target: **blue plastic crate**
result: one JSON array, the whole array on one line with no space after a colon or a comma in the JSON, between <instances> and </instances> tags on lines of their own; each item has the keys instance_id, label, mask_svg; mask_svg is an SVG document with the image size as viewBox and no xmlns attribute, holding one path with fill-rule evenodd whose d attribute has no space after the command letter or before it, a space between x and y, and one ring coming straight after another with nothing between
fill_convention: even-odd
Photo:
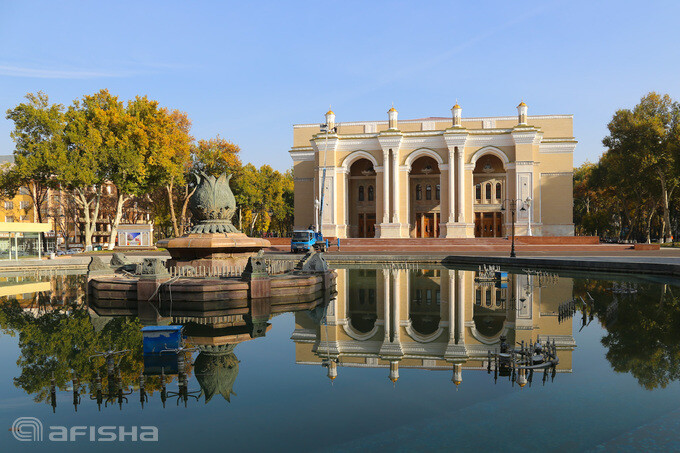
<instances>
[{"instance_id":1,"label":"blue plastic crate","mask_svg":"<svg viewBox=\"0 0 680 453\"><path fill-rule=\"evenodd\" d=\"M172 349L177 349L182 347L182 342L183 326L146 326L141 329L143 334L143 354L159 354L165 350Z\"/></svg>"}]
</instances>

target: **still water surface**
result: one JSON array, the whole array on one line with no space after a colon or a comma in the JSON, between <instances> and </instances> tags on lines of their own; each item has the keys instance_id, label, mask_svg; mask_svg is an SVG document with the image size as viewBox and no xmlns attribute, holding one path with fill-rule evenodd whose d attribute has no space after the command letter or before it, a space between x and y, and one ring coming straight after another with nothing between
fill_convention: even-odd
<instances>
[{"instance_id":1,"label":"still water surface","mask_svg":"<svg viewBox=\"0 0 680 453\"><path fill-rule=\"evenodd\" d=\"M624 279L570 278L553 275L510 274L508 281L480 281L477 272L445 269L362 269L337 269L337 294L313 310L306 309L274 316L264 337L251 338L247 326L232 317L203 320L164 313L173 323L184 323L188 350L185 361L161 364L142 358L142 322L134 315L88 306L83 275L0 277L0 403L1 451L183 450L334 451L492 450L597 451L677 450L680 443L680 288L667 282L630 277ZM496 351L503 336L509 343L554 340L560 362L553 373L537 372L525 386L489 371L488 354ZM88 434L77 438L76 443L48 441L49 426L158 426L158 442L90 442ZM18 416L36 417L44 424L45 438L42 442L18 442L8 430ZM115 366L108 372L105 358L92 356L107 350L130 350L115 356ZM78 381L75 399L72 380L74 371ZM102 383L98 402L97 372ZM164 369L165 391L159 372ZM145 394L140 396L140 375Z\"/></svg>"}]
</instances>

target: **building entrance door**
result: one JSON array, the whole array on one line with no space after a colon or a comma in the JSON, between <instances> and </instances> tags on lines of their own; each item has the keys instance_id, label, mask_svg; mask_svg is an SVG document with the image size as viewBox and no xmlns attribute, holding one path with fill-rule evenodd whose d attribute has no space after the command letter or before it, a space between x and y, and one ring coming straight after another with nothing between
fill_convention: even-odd
<instances>
[{"instance_id":1,"label":"building entrance door","mask_svg":"<svg viewBox=\"0 0 680 453\"><path fill-rule=\"evenodd\" d=\"M421 238L432 238L437 237L438 229L436 223L437 217L437 213L416 213L416 237Z\"/></svg>"},{"instance_id":2,"label":"building entrance door","mask_svg":"<svg viewBox=\"0 0 680 453\"><path fill-rule=\"evenodd\" d=\"M371 214L366 214L366 236L364 237L374 238L375 236L375 231L376 217L375 213Z\"/></svg>"},{"instance_id":3,"label":"building entrance door","mask_svg":"<svg viewBox=\"0 0 680 453\"><path fill-rule=\"evenodd\" d=\"M376 217L375 213L360 213L358 221L358 237L363 238L375 238L375 229Z\"/></svg>"},{"instance_id":4,"label":"building entrance door","mask_svg":"<svg viewBox=\"0 0 680 453\"><path fill-rule=\"evenodd\" d=\"M502 212L487 212L483 213L477 212L475 215L475 237L502 237Z\"/></svg>"}]
</instances>

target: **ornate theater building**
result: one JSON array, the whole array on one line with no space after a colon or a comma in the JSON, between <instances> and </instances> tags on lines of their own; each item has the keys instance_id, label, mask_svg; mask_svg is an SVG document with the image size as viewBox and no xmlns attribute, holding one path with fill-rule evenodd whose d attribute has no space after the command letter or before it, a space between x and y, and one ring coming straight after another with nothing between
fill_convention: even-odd
<instances>
[{"instance_id":1,"label":"ornate theater building","mask_svg":"<svg viewBox=\"0 0 680 453\"><path fill-rule=\"evenodd\" d=\"M389 379L396 381L401 367L434 370L453 370L453 381L458 385L463 379L463 370L487 370L489 355L498 351L503 336L509 345L555 342L559 359L556 371L563 374L572 372L572 352L576 346L572 331L572 319L560 315L560 308L573 299L573 281L568 278L553 279L540 275L511 274L507 282L499 283L478 281L476 272L441 268L427 270L371 268L364 265L362 269L337 269L337 297L330 301L326 315L327 326L308 312L295 313L296 323L292 338L296 345L296 364L328 366L328 377L333 379L341 374L341 367L389 369Z\"/></svg>"},{"instance_id":2,"label":"ornate theater building","mask_svg":"<svg viewBox=\"0 0 680 453\"><path fill-rule=\"evenodd\" d=\"M517 235L554 236L572 236L574 231L572 215L572 181L574 140L572 115L551 115L527 116L527 105L522 102L517 108L518 116L473 118L461 118L462 109L457 103L452 109L452 118L434 117L422 119L398 121L398 112L392 107L388 113L388 121L350 122L336 123L333 111L326 113L327 133L321 132L319 124L294 124L294 143L290 151L294 164L295 192L295 229L313 225L329 237L421 238L426 237L463 238L509 236L514 210Z\"/></svg>"}]
</instances>

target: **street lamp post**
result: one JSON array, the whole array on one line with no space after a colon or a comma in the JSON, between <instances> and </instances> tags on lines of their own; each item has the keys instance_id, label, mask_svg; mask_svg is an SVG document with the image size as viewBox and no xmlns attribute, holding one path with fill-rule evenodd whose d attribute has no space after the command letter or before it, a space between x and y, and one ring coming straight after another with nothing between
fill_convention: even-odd
<instances>
[{"instance_id":1,"label":"street lamp post","mask_svg":"<svg viewBox=\"0 0 680 453\"><path fill-rule=\"evenodd\" d=\"M505 203L508 202L511 211L512 221L512 238L510 258L516 258L515 247L515 212L517 208L517 202L522 203L520 211L526 211L523 200L515 199L505 199L501 205L501 211L505 213Z\"/></svg>"}]
</instances>

